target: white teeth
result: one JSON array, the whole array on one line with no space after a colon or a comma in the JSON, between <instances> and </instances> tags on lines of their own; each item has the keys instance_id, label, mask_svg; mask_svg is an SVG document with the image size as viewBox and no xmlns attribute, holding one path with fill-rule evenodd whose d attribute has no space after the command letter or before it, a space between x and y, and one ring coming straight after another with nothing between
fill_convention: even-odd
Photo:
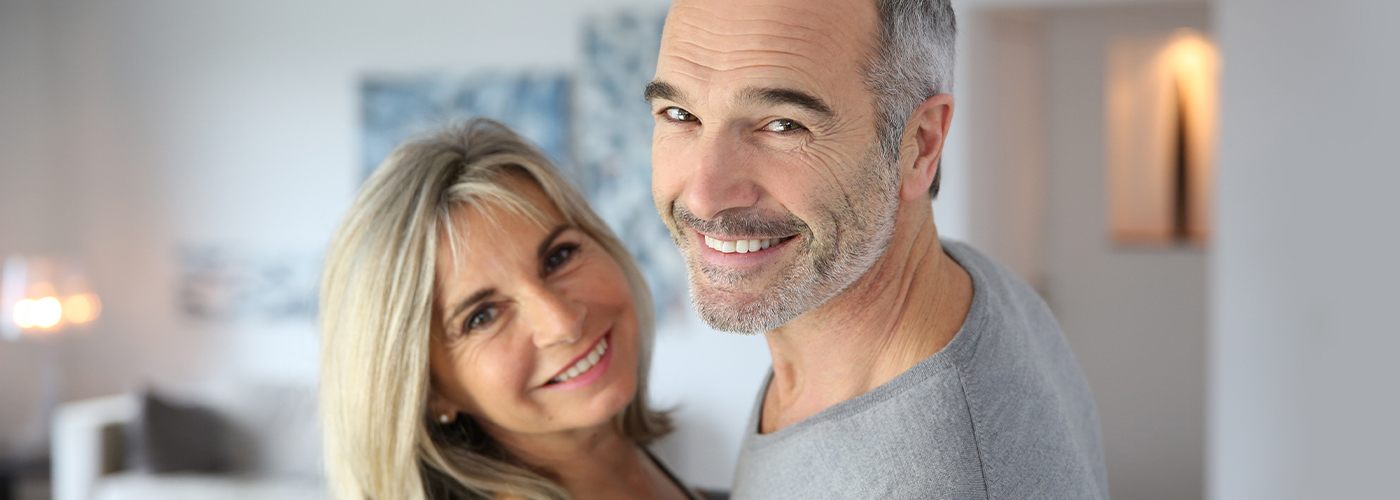
<instances>
[{"instance_id":1,"label":"white teeth","mask_svg":"<svg viewBox=\"0 0 1400 500\"><path fill-rule=\"evenodd\" d=\"M608 347L608 343L607 339L603 339L598 344L589 354L578 361L561 375L554 378L550 381L557 383L564 382L576 377L592 368L603 356L606 352Z\"/></svg>"},{"instance_id":2,"label":"white teeth","mask_svg":"<svg viewBox=\"0 0 1400 500\"><path fill-rule=\"evenodd\" d=\"M780 242L782 238L764 239L751 239L728 241L719 239L706 235L704 237L704 244L710 248L725 253L747 253L756 252L770 247Z\"/></svg>"}]
</instances>

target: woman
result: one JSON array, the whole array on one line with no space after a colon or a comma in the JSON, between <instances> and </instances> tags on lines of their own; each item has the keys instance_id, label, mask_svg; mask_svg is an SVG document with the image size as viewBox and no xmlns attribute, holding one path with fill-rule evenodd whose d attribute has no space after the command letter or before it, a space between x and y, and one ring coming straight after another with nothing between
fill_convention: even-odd
<instances>
[{"instance_id":1,"label":"woman","mask_svg":"<svg viewBox=\"0 0 1400 500\"><path fill-rule=\"evenodd\" d=\"M653 326L650 295L634 264L617 239L541 154L498 123L479 120L400 147L371 176L354 202L330 246L321 290L322 366L321 398L328 479L338 499L504 498L687 498L685 490L643 447L671 429L667 416L648 408L644 399Z\"/></svg>"}]
</instances>

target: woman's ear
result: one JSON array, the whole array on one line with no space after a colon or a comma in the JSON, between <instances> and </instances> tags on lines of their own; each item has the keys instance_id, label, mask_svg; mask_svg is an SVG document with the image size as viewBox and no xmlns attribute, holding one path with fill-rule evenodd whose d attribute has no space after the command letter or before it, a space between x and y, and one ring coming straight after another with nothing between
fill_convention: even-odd
<instances>
[{"instance_id":1,"label":"woman's ear","mask_svg":"<svg viewBox=\"0 0 1400 500\"><path fill-rule=\"evenodd\" d=\"M901 143L900 157L901 177L901 199L912 200L929 197L931 186L940 168L942 152L953 115L954 101L951 94L937 94L926 99L916 107L906 124Z\"/></svg>"},{"instance_id":2,"label":"woman's ear","mask_svg":"<svg viewBox=\"0 0 1400 500\"><path fill-rule=\"evenodd\" d=\"M461 412L461 408L447 398L441 395L439 391L435 388L430 388L430 394L428 400L428 409L430 417L438 423L445 424L453 422L458 419Z\"/></svg>"}]
</instances>

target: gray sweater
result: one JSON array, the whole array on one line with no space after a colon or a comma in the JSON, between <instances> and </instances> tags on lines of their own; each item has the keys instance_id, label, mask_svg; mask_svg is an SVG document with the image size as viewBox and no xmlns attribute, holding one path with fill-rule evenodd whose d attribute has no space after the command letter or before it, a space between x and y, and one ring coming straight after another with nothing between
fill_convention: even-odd
<instances>
[{"instance_id":1,"label":"gray sweater","mask_svg":"<svg viewBox=\"0 0 1400 500\"><path fill-rule=\"evenodd\" d=\"M1108 498L1108 493L1098 417L1090 390L1064 337L1047 306L1029 286L969 246L945 240L943 249L970 274L975 294L965 322L948 346L889 382L774 433L758 434L765 382L757 400L740 452L733 495L734 499L866 499L947 498L951 499Z\"/></svg>"}]
</instances>

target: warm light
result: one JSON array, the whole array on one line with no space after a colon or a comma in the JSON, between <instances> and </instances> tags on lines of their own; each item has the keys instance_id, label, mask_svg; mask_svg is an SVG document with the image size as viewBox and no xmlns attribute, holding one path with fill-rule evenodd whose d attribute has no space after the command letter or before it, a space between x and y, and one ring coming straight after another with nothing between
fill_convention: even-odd
<instances>
[{"instance_id":1,"label":"warm light","mask_svg":"<svg viewBox=\"0 0 1400 500\"><path fill-rule=\"evenodd\" d=\"M1210 42L1198 33L1190 30L1182 30L1176 34L1172 41L1165 51L1166 60L1175 74L1181 77L1199 80L1213 76L1219 58Z\"/></svg>"},{"instance_id":2,"label":"warm light","mask_svg":"<svg viewBox=\"0 0 1400 500\"><path fill-rule=\"evenodd\" d=\"M1192 30L1180 30L1166 37L1118 40L1110 48L1107 99L1108 114L1107 149L1110 230L1116 243L1131 245L1172 245L1188 242L1203 246L1208 241L1211 225L1214 160L1218 130L1218 81L1221 62L1219 53L1204 35Z\"/></svg>"},{"instance_id":3,"label":"warm light","mask_svg":"<svg viewBox=\"0 0 1400 500\"><path fill-rule=\"evenodd\" d=\"M25 299L18 302L14 308L13 318L16 325L23 329L50 329L58 325L63 317L63 311L60 301L55 297L50 296L37 299Z\"/></svg>"},{"instance_id":4,"label":"warm light","mask_svg":"<svg viewBox=\"0 0 1400 500\"><path fill-rule=\"evenodd\" d=\"M63 311L64 319L68 322L77 325L89 323L93 321L100 315L101 309L101 303L97 296L89 293L90 294L82 294L69 297L63 302Z\"/></svg>"},{"instance_id":5,"label":"warm light","mask_svg":"<svg viewBox=\"0 0 1400 500\"><path fill-rule=\"evenodd\" d=\"M97 321L102 311L102 303L89 287L79 266L64 257L8 255L0 263L0 341L22 341L27 337L52 335L77 329L86 329Z\"/></svg>"}]
</instances>

